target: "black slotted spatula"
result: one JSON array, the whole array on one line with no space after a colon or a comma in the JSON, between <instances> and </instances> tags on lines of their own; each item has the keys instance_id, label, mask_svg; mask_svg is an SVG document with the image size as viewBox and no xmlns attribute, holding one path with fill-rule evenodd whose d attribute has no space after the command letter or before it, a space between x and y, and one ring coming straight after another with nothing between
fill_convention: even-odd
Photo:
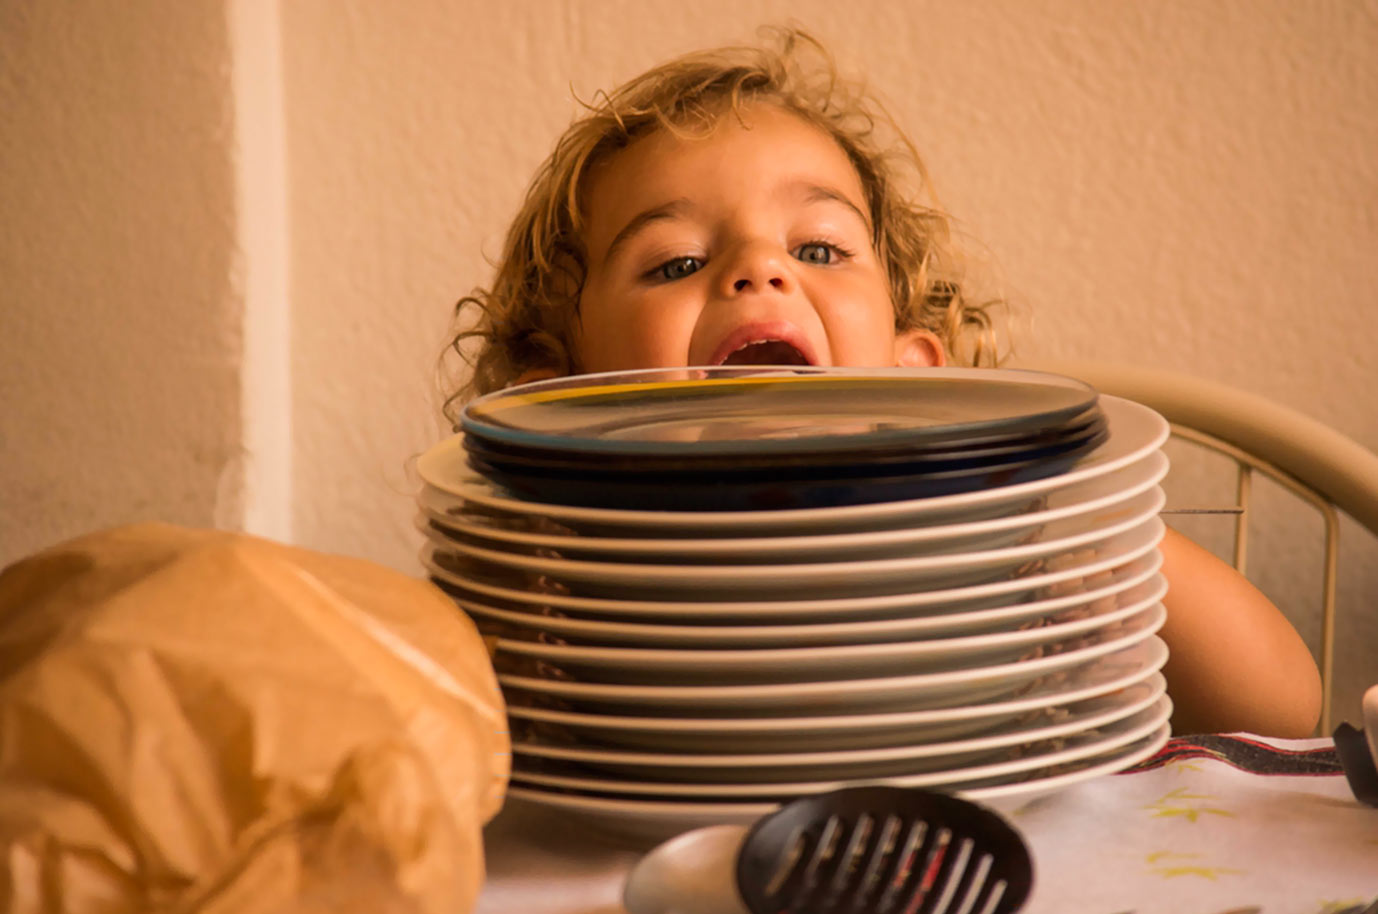
<instances>
[{"instance_id":1,"label":"black slotted spatula","mask_svg":"<svg viewBox=\"0 0 1378 914\"><path fill-rule=\"evenodd\" d=\"M977 804L941 792L876 785L845 788L796 800L757 822L745 836L736 860L736 887L752 914L1009 914L1022 908L1033 886L1033 865L1025 841L1002 816Z\"/></svg>"}]
</instances>

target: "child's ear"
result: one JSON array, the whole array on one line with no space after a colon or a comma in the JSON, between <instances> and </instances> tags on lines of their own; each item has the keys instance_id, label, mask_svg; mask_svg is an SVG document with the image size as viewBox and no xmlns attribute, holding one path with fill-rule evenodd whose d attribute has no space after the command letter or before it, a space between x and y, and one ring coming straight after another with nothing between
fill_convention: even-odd
<instances>
[{"instance_id":1,"label":"child's ear","mask_svg":"<svg viewBox=\"0 0 1378 914\"><path fill-rule=\"evenodd\" d=\"M896 365L900 367L942 367L946 365L946 355L941 340L930 331L918 328L905 331L897 335L895 345L895 353Z\"/></svg>"}]
</instances>

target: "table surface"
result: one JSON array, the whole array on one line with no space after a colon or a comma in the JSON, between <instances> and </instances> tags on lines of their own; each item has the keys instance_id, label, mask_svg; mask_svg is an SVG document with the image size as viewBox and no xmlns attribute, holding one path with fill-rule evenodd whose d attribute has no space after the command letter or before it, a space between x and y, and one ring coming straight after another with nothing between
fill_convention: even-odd
<instances>
[{"instance_id":1,"label":"table surface","mask_svg":"<svg viewBox=\"0 0 1378 914\"><path fill-rule=\"evenodd\" d=\"M1157 755L1125 773L1094 779L1033 800L1008 815L1030 845L1035 861L1035 888L1024 914L1331 914L1378 897L1378 810L1355 801L1329 739L1283 740L1233 734L1174 738ZM574 815L512 800L485 830L488 875L476 914L627 914L620 900L623 881L650 845L585 829Z\"/></svg>"}]
</instances>

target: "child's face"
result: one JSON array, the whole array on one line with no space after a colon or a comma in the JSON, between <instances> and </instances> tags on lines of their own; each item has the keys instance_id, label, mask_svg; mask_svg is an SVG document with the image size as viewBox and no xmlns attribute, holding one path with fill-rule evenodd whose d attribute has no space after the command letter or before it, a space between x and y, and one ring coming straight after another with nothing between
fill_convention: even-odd
<instances>
[{"instance_id":1,"label":"child's face","mask_svg":"<svg viewBox=\"0 0 1378 914\"><path fill-rule=\"evenodd\" d=\"M707 137L682 139L664 130L638 140L594 169L586 195L588 266L576 336L576 351L582 371L723 364L804 364L866 367L943 364L938 338L921 330L897 334L887 278L872 244L871 218L859 178L842 149L826 133L782 109L760 105L745 111L745 126L729 113Z\"/></svg>"}]
</instances>

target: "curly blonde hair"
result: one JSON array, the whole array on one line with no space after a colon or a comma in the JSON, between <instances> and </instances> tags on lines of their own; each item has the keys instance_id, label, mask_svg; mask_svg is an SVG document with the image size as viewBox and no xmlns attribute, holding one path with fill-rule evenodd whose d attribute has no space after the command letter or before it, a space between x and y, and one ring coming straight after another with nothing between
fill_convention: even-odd
<instances>
[{"instance_id":1,"label":"curly blonde hair","mask_svg":"<svg viewBox=\"0 0 1378 914\"><path fill-rule=\"evenodd\" d=\"M965 293L950 219L934 202L926 170L917 151L876 98L841 78L830 55L817 40L796 28L776 32L776 40L763 47L730 47L689 54L654 68L585 105L587 113L572 123L537 173L508 232L492 287L476 289L454 306L458 330L447 347L472 369L468 378L448 395L443 411L453 421L468 398L507 386L530 370L567 375L581 372L572 341L588 259L583 237L583 199L587 177L596 166L640 138L663 129L689 136L709 132L723 115L741 116L746 106L763 103L779 107L822 129L840 145L859 175L873 221L873 245L887 273L897 330L924 329L937 334L953 364L994 365L1000 360L992 311L1000 301L975 302ZM881 128L894 136L887 149L880 142Z\"/></svg>"}]
</instances>

